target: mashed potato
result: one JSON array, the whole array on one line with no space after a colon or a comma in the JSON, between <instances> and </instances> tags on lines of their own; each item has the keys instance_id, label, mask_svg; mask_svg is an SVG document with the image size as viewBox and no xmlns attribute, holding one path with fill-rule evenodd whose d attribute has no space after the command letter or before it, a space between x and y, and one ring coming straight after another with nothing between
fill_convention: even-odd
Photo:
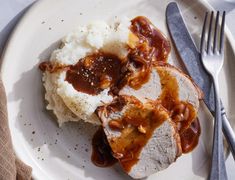
<instances>
[{"instance_id":1,"label":"mashed potato","mask_svg":"<svg viewBox=\"0 0 235 180\"><path fill-rule=\"evenodd\" d=\"M54 51L51 56L50 61L53 63L61 65L73 65L77 63L79 59L83 58L88 55L97 52L99 49L105 52L114 54L121 58L125 57L128 54L126 46L130 32L129 28L130 24L130 19L124 18L110 25L102 21L98 21L85 26L79 27L62 39L63 47ZM98 106L103 105L103 103L108 103L112 101L113 97L108 94L109 89L104 90L95 96L80 92L74 89L72 85L65 80L65 72L62 71L50 73L46 71L43 76L43 80L46 91L45 98L48 102L47 109L52 110L57 117L60 127L64 122L71 121L79 121L80 119L95 124L101 124L94 112Z\"/></svg>"}]
</instances>

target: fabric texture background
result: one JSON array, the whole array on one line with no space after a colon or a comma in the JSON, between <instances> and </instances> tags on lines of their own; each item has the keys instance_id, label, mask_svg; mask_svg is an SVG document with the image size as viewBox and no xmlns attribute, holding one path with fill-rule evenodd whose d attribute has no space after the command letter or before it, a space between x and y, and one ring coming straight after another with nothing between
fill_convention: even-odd
<instances>
[{"instance_id":1,"label":"fabric texture background","mask_svg":"<svg viewBox=\"0 0 235 180\"><path fill-rule=\"evenodd\" d=\"M7 104L5 92L1 78L0 79L0 180L16 180L14 179L21 180L30 180L31 178L32 169L17 158L14 152L12 144L10 132L8 124L7 108Z\"/></svg>"}]
</instances>

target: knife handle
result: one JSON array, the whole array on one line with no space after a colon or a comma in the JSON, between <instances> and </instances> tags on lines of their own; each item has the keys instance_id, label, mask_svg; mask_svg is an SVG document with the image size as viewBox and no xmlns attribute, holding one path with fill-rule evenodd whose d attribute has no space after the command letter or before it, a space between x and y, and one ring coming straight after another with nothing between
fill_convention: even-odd
<instances>
[{"instance_id":1,"label":"knife handle","mask_svg":"<svg viewBox=\"0 0 235 180\"><path fill-rule=\"evenodd\" d=\"M222 123L222 127L223 133L229 145L231 153L232 153L234 159L235 161L235 135L233 130L229 122L224 108L222 102L221 103L221 109Z\"/></svg>"}]
</instances>

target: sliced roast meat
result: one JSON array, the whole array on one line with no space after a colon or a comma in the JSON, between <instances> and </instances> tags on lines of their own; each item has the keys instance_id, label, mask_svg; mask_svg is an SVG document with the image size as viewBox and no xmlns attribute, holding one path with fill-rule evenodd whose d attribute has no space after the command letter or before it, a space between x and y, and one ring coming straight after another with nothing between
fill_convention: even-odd
<instances>
[{"instance_id":1,"label":"sliced roast meat","mask_svg":"<svg viewBox=\"0 0 235 180\"><path fill-rule=\"evenodd\" d=\"M153 68L149 80L138 89L134 89L127 85L119 92L119 97L115 99L112 103L98 108L96 112L101 121L102 125L110 146L113 152L113 156L118 159L125 172L134 178L143 178L166 168L176 160L176 158L182 154L181 142L180 135L186 131L190 126L192 122L196 119L199 106L199 100L202 96L201 92L188 76L179 70L169 65L165 65L163 66L158 66Z\"/></svg>"},{"instance_id":2,"label":"sliced roast meat","mask_svg":"<svg viewBox=\"0 0 235 180\"><path fill-rule=\"evenodd\" d=\"M120 90L119 95L132 95L139 99L143 103L149 100L155 100L159 98L162 93L162 89L164 88L164 84L162 84L161 79L163 79L164 74L168 74L171 76L176 79L178 87L178 92L179 96L178 96L181 101L186 101L192 103L193 107L194 106L197 110L199 106L199 99L203 99L202 98L203 95L201 91L193 82L188 76L178 69L174 67L167 64L162 66L157 66L152 69L150 77L148 82L144 84L138 89L134 89L127 85ZM158 72L162 72L161 74Z\"/></svg>"},{"instance_id":3,"label":"sliced roast meat","mask_svg":"<svg viewBox=\"0 0 235 180\"><path fill-rule=\"evenodd\" d=\"M166 168L175 161L177 157L181 155L181 151L180 138L174 123L169 118L168 111L160 104L152 102L143 104L137 99L132 96L120 96L119 98L115 99L113 103L109 105L101 107L97 109L97 114L100 118L110 146L113 152L113 156L117 158L124 171L130 175L131 177L136 179L145 177Z\"/></svg>"}]
</instances>

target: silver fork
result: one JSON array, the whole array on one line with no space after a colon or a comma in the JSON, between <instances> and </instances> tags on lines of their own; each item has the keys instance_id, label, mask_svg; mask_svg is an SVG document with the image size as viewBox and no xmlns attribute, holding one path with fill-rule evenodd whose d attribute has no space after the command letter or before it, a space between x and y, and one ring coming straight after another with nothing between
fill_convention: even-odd
<instances>
[{"instance_id":1,"label":"silver fork","mask_svg":"<svg viewBox=\"0 0 235 180\"><path fill-rule=\"evenodd\" d=\"M214 31L212 30L214 15L213 10L211 13L208 32L207 35L207 41L205 44L205 39L207 26L208 12L206 13L203 27L202 32L200 51L201 55L202 62L204 67L211 76L213 81L215 98L215 112L214 131L213 142L212 157L211 168L209 178L211 180L227 180L227 176L223 151L222 128L221 109L220 105L219 90L218 76L223 64L224 58L224 36L225 14L225 10L223 13L220 32L218 32L219 22L219 11L217 11L216 18L214 25ZM214 34L213 43L211 39L212 33ZM219 44L218 46L217 40L219 38ZM221 36L218 38L218 34Z\"/></svg>"}]
</instances>

